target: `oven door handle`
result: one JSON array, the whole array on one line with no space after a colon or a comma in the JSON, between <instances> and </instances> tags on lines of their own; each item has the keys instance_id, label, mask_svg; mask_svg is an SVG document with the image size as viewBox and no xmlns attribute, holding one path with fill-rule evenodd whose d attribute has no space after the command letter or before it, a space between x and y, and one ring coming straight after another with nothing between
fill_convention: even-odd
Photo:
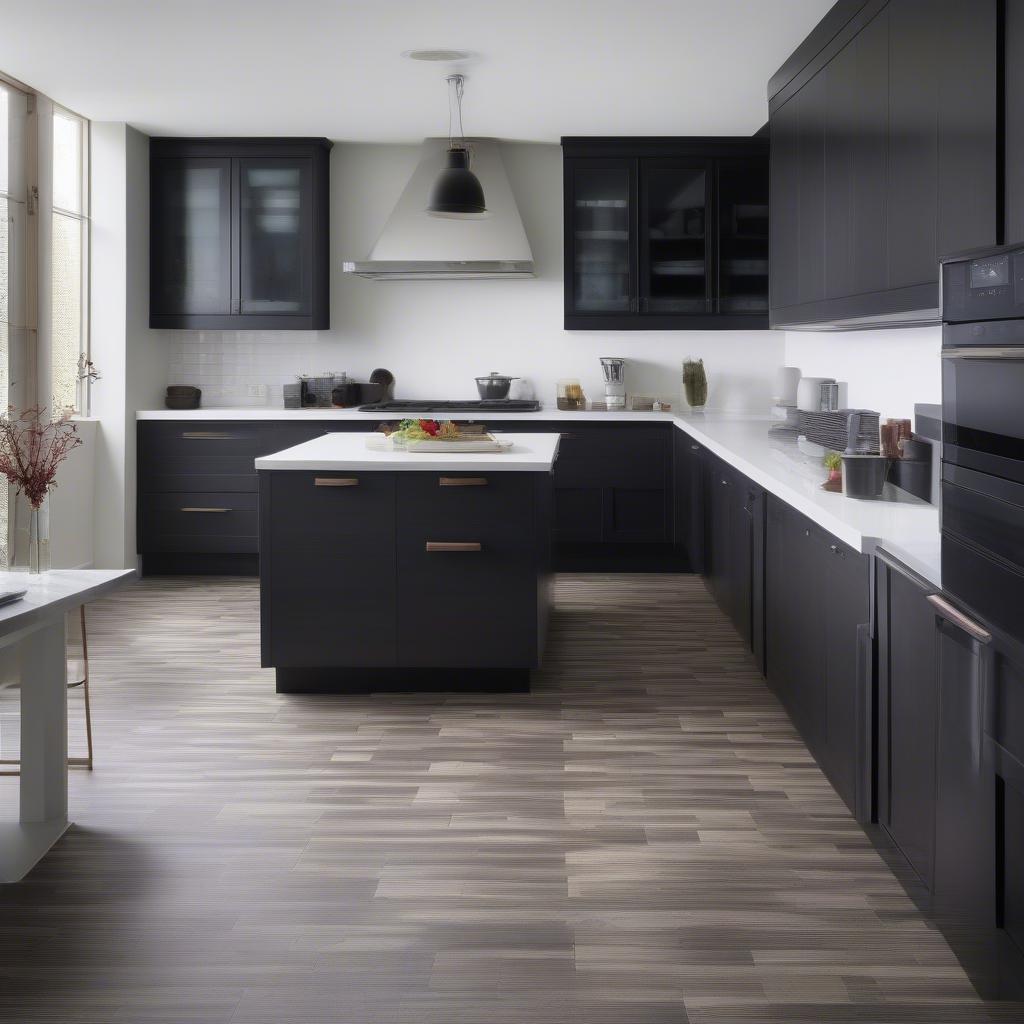
<instances>
[{"instance_id":1,"label":"oven door handle","mask_svg":"<svg viewBox=\"0 0 1024 1024\"><path fill-rule=\"evenodd\" d=\"M1024 360L1024 345L1017 347L965 347L943 348L941 354L943 359L978 359L1001 360Z\"/></svg>"}]
</instances>

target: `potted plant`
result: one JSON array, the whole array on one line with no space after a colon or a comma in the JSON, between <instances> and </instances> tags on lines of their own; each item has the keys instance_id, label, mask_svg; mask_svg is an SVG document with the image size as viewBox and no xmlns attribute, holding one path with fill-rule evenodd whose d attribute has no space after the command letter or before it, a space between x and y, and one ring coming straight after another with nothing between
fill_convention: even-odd
<instances>
[{"instance_id":1,"label":"potted plant","mask_svg":"<svg viewBox=\"0 0 1024 1024\"><path fill-rule=\"evenodd\" d=\"M822 487L825 491L840 493L842 492L842 458L840 454L833 451L826 453L823 459L823 463L828 470L828 476Z\"/></svg>"},{"instance_id":2,"label":"potted plant","mask_svg":"<svg viewBox=\"0 0 1024 1024\"><path fill-rule=\"evenodd\" d=\"M44 572L49 568L49 532L47 500L50 489L55 486L57 469L71 451L83 443L70 419L70 410L56 420L45 420L42 408L32 407L15 416L12 408L0 421L0 472L29 503L30 513L27 566L30 573Z\"/></svg>"}]
</instances>

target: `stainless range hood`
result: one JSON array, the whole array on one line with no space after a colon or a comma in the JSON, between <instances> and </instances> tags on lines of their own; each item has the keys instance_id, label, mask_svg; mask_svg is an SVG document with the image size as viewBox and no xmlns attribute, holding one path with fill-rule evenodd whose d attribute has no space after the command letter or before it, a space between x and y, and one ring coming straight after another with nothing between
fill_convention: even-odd
<instances>
[{"instance_id":1,"label":"stainless range hood","mask_svg":"<svg viewBox=\"0 0 1024 1024\"><path fill-rule=\"evenodd\" d=\"M465 140L471 155L471 168L482 184L488 213L479 217L455 219L426 213L431 186L444 166L448 139L425 140L420 161L366 260L343 262L343 272L375 280L422 280L524 278L535 276L532 254L503 165L496 140Z\"/></svg>"}]
</instances>

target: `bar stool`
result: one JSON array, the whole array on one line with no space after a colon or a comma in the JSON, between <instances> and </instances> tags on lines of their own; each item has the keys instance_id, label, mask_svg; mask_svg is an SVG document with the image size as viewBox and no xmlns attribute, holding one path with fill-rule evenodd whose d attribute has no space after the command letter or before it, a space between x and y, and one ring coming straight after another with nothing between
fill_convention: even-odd
<instances>
[{"instance_id":1,"label":"bar stool","mask_svg":"<svg viewBox=\"0 0 1024 1024\"><path fill-rule=\"evenodd\" d=\"M80 678L67 683L68 690L82 686L84 705L84 716L87 746L87 755L83 757L68 757L68 766L73 767L81 767L91 771L93 767L93 743L91 723L91 713L89 687L89 661L85 606L81 605L79 611L82 648L82 673ZM0 770L0 776L20 776L20 768ZM0 759L0 765L20 765L20 759Z\"/></svg>"}]
</instances>

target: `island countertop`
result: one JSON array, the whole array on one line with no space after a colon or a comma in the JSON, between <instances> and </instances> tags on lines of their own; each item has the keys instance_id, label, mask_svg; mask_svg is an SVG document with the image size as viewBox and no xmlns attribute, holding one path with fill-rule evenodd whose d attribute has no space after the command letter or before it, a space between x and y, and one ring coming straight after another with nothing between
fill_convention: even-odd
<instances>
[{"instance_id":1,"label":"island countertop","mask_svg":"<svg viewBox=\"0 0 1024 1024\"><path fill-rule=\"evenodd\" d=\"M255 469L265 471L293 470L310 471L432 471L457 472L461 470L495 472L550 472L556 456L560 436L557 432L541 433L526 433L510 435L514 442L510 448L500 453L471 453L380 451L367 448L366 439L370 433L354 432L327 433L291 448L255 459Z\"/></svg>"}]
</instances>

